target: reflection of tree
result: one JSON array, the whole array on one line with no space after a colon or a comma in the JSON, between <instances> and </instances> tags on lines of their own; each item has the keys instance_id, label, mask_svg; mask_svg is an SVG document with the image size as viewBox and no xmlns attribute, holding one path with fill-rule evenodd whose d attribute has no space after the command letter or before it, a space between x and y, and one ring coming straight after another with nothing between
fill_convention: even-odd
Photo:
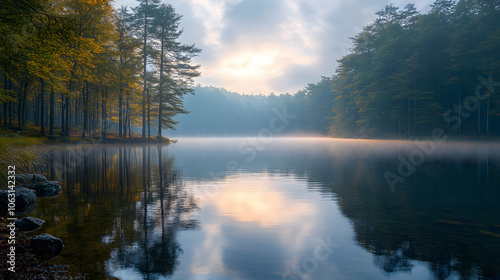
<instances>
[{"instance_id":1,"label":"reflection of tree","mask_svg":"<svg viewBox=\"0 0 500 280\"><path fill-rule=\"evenodd\" d=\"M141 148L143 156L142 165L142 175L143 196L137 212L133 222L140 224L131 235L141 237L132 244L124 244L116 260L112 258L109 262L115 262L124 268L135 268L148 279L154 279L158 276L168 276L173 274L178 263L177 258L182 251L176 239L177 231L183 229L192 229L198 226L197 221L189 219L189 215L196 207L193 198L185 192L179 178L179 172L173 169L174 157L168 157L164 160L161 146L157 146L158 164L158 171L151 171L151 146Z\"/></svg>"},{"instance_id":2,"label":"reflection of tree","mask_svg":"<svg viewBox=\"0 0 500 280\"><path fill-rule=\"evenodd\" d=\"M94 279L101 279L119 269L133 269L148 279L154 279L161 275L165 276L172 275L176 268L178 256L182 251L176 237L177 231L197 228L198 222L189 216L196 207L193 197L184 190L178 170L174 170L174 157L163 154L162 147L108 147L96 148L58 149L51 152L51 161L58 162L49 177L62 181L65 191L55 204L44 200L38 210L47 221L47 232L62 238L66 246L61 257L54 261L62 263L70 263Z\"/></svg>"},{"instance_id":3,"label":"reflection of tree","mask_svg":"<svg viewBox=\"0 0 500 280\"><path fill-rule=\"evenodd\" d=\"M306 163L306 169L310 180L323 182L335 194L342 211L352 222L358 244L373 254L375 264L388 273L411 271L414 260L427 262L436 279L445 279L456 273L463 279L480 278L497 280L500 275L500 239L499 208L500 194L500 179L494 171L498 169L498 160L496 165L478 160L465 160L458 158L430 160L418 168L414 175L398 186L395 192L391 192L383 176L386 170L397 170L399 162L392 162L398 155L372 157L355 153L348 155L318 157Z\"/></svg>"}]
</instances>

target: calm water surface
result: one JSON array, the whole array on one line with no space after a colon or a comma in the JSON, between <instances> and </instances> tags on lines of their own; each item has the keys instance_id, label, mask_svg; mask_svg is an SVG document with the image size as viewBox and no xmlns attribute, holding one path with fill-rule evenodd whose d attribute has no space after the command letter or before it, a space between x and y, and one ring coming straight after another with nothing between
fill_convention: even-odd
<instances>
[{"instance_id":1,"label":"calm water surface","mask_svg":"<svg viewBox=\"0 0 500 280\"><path fill-rule=\"evenodd\" d=\"M489 143L452 143L417 145L414 141L344 140L320 138L285 138L267 139L247 138L181 138L178 143L168 146L153 145L141 146L88 145L76 146L50 146L47 152L50 158L46 175L61 182L64 192L56 199L39 199L37 210L30 215L47 221L40 230L61 238L66 245L62 255L51 261L60 264L71 264L75 270L88 273L92 280L113 277L121 279L372 279L500 279L500 145Z\"/></svg>"}]
</instances>

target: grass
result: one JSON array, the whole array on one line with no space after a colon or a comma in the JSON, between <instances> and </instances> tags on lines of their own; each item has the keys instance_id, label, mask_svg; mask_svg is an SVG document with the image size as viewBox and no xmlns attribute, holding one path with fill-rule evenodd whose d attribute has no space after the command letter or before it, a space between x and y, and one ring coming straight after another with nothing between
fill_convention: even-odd
<instances>
[{"instance_id":1,"label":"grass","mask_svg":"<svg viewBox=\"0 0 500 280\"><path fill-rule=\"evenodd\" d=\"M3 178L7 179L8 170L8 166L15 166L15 174L30 173L40 172L42 164L41 153L36 146L43 143L42 139L33 137L13 136L9 137L4 136L0 138L0 173Z\"/></svg>"}]
</instances>

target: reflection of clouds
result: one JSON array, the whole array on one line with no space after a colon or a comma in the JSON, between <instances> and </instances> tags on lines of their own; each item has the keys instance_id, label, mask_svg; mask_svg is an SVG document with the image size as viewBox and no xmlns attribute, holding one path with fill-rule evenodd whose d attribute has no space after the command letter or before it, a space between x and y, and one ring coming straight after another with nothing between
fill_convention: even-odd
<instances>
[{"instance_id":1,"label":"reflection of clouds","mask_svg":"<svg viewBox=\"0 0 500 280\"><path fill-rule=\"evenodd\" d=\"M241 222L255 222L264 228L296 221L302 217L307 216L312 216L314 211L311 204L303 201L293 201L293 207L290 207L290 198L284 193L276 190L273 186L276 182L271 179L267 178L263 180L257 179L237 179L231 179L225 183L226 185L215 199L215 203L218 210L222 215L229 216Z\"/></svg>"},{"instance_id":2,"label":"reflection of clouds","mask_svg":"<svg viewBox=\"0 0 500 280\"><path fill-rule=\"evenodd\" d=\"M215 273L222 273L224 270L222 258L222 246L223 242L220 229L220 224L203 224L203 230L205 234L205 239L201 247L197 249L193 257L193 261L191 267L192 272L196 275L206 275ZM204 279L202 278L195 278L198 279Z\"/></svg>"},{"instance_id":3,"label":"reflection of clouds","mask_svg":"<svg viewBox=\"0 0 500 280\"><path fill-rule=\"evenodd\" d=\"M201 246L196 249L191 266L191 272L198 276L194 279L204 279L203 276L210 275L231 275L235 276L242 272L230 271L223 261L225 248L235 244L226 243L231 233L221 231L228 226L241 227L248 231L248 223L252 223L251 227L256 236L264 236L269 241L280 246L281 253L286 256L286 263L281 265L289 266L299 262L303 251L316 236L311 233L317 225L315 218L318 213L318 207L302 196L308 183L291 176L260 174L237 174L226 177L215 183L221 186L220 191L211 199L204 199L202 208L217 210L212 214L215 218L208 223L203 224L204 240ZM203 192L204 183L198 182L196 184L201 187L194 192Z\"/></svg>"}]
</instances>

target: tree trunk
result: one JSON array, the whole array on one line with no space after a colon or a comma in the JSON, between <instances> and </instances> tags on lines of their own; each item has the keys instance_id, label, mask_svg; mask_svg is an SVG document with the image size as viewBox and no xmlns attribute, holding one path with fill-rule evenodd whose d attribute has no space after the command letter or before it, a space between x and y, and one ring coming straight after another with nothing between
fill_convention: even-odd
<instances>
[{"instance_id":1,"label":"tree trunk","mask_svg":"<svg viewBox=\"0 0 500 280\"><path fill-rule=\"evenodd\" d=\"M12 103L10 100L9 105L9 125L12 126Z\"/></svg>"},{"instance_id":2,"label":"tree trunk","mask_svg":"<svg viewBox=\"0 0 500 280\"><path fill-rule=\"evenodd\" d=\"M21 126L22 110L23 101L22 88L20 90L17 86L16 88L16 91L18 91L19 101L17 108L18 108L17 113L18 125Z\"/></svg>"},{"instance_id":3,"label":"tree trunk","mask_svg":"<svg viewBox=\"0 0 500 280\"><path fill-rule=\"evenodd\" d=\"M414 101L414 105L413 120L413 127L414 135L416 135L416 108L417 110L416 101L417 103L416 98L415 96Z\"/></svg>"},{"instance_id":4,"label":"tree trunk","mask_svg":"<svg viewBox=\"0 0 500 280\"><path fill-rule=\"evenodd\" d=\"M410 98L408 98L408 99L407 106L408 104L407 108L408 112L407 110L408 115L407 120L407 130L405 134L406 134L407 137L410 131L410 120L411 116L410 103Z\"/></svg>"},{"instance_id":5,"label":"tree trunk","mask_svg":"<svg viewBox=\"0 0 500 280\"><path fill-rule=\"evenodd\" d=\"M21 126L25 126L26 116L27 96L27 94L30 84L30 82L28 78L26 78L25 84L23 88L23 98L21 116Z\"/></svg>"},{"instance_id":6,"label":"tree trunk","mask_svg":"<svg viewBox=\"0 0 500 280\"><path fill-rule=\"evenodd\" d=\"M49 130L49 135L52 136L54 135L54 90L55 89L51 88L50 95L50 109Z\"/></svg>"},{"instance_id":7,"label":"tree trunk","mask_svg":"<svg viewBox=\"0 0 500 280\"><path fill-rule=\"evenodd\" d=\"M123 98L123 86L120 82L119 100L119 106L118 110L119 114L119 129L118 127L119 133L119 137L122 138L123 134L122 135L123 119Z\"/></svg>"},{"instance_id":8,"label":"tree trunk","mask_svg":"<svg viewBox=\"0 0 500 280\"><path fill-rule=\"evenodd\" d=\"M163 91L163 74L164 54L164 40L162 36L161 40L161 44L160 63L159 84L159 102L158 107L159 105L158 112L158 131L157 135L160 140L162 137L162 121ZM162 26L162 35L163 33L163 28Z\"/></svg>"},{"instance_id":9,"label":"tree trunk","mask_svg":"<svg viewBox=\"0 0 500 280\"><path fill-rule=\"evenodd\" d=\"M65 115L65 97L66 97L64 93L61 93L61 135L65 135L66 124Z\"/></svg>"},{"instance_id":10,"label":"tree trunk","mask_svg":"<svg viewBox=\"0 0 500 280\"><path fill-rule=\"evenodd\" d=\"M33 123L34 121L35 126L39 126L40 125L39 121L40 111L40 97L41 97L39 92L35 92L35 102L33 105L33 109L31 110L27 110L27 112L31 112ZM30 118L30 116L28 116L28 121Z\"/></svg>"},{"instance_id":11,"label":"tree trunk","mask_svg":"<svg viewBox=\"0 0 500 280\"><path fill-rule=\"evenodd\" d=\"M145 138L146 126L146 111L145 113L146 107L146 97L147 83L146 85L147 63L146 45L147 43L147 19L148 15L146 11L144 14L144 26L143 47L143 90L142 111L142 118L143 122L142 133L142 138ZM149 5L148 1L146 1L146 7Z\"/></svg>"},{"instance_id":12,"label":"tree trunk","mask_svg":"<svg viewBox=\"0 0 500 280\"><path fill-rule=\"evenodd\" d=\"M40 90L40 118L41 134L44 135L45 135L44 110L44 81L42 77L40 80L41 85Z\"/></svg>"},{"instance_id":13,"label":"tree trunk","mask_svg":"<svg viewBox=\"0 0 500 280\"><path fill-rule=\"evenodd\" d=\"M4 126L7 126L7 116L8 106L8 102L4 102L3 105L3 118ZM4 73L4 89L7 91L9 89L8 84L8 80L7 75L8 74Z\"/></svg>"},{"instance_id":14,"label":"tree trunk","mask_svg":"<svg viewBox=\"0 0 500 280\"><path fill-rule=\"evenodd\" d=\"M79 98L77 97L75 98L74 111L74 122L75 132L79 131L78 130L78 104Z\"/></svg>"},{"instance_id":15,"label":"tree trunk","mask_svg":"<svg viewBox=\"0 0 500 280\"><path fill-rule=\"evenodd\" d=\"M105 85L104 92L104 97L101 105L102 109L102 138L106 139L107 125L107 108L106 110L107 102L107 88Z\"/></svg>"},{"instance_id":16,"label":"tree trunk","mask_svg":"<svg viewBox=\"0 0 500 280\"><path fill-rule=\"evenodd\" d=\"M89 96L88 89L88 83L89 82L85 81L85 86L83 92L83 123L82 134L82 138L84 138L87 132L88 128L88 94Z\"/></svg>"},{"instance_id":17,"label":"tree trunk","mask_svg":"<svg viewBox=\"0 0 500 280\"><path fill-rule=\"evenodd\" d=\"M490 106L490 96L488 95L487 103L486 116L486 134L489 135L489 122Z\"/></svg>"},{"instance_id":18,"label":"tree trunk","mask_svg":"<svg viewBox=\"0 0 500 280\"><path fill-rule=\"evenodd\" d=\"M128 90L127 92L127 120L128 124L129 138L133 138L131 136L131 119L130 115L129 98L129 94L130 94Z\"/></svg>"},{"instance_id":19,"label":"tree trunk","mask_svg":"<svg viewBox=\"0 0 500 280\"><path fill-rule=\"evenodd\" d=\"M459 130L459 134L461 134L461 125L462 121L461 116L461 92L459 88L458 97L458 122Z\"/></svg>"},{"instance_id":20,"label":"tree trunk","mask_svg":"<svg viewBox=\"0 0 500 280\"><path fill-rule=\"evenodd\" d=\"M147 93L147 134L148 140L150 137L150 122L151 124L150 117L150 91L148 88Z\"/></svg>"},{"instance_id":21,"label":"tree trunk","mask_svg":"<svg viewBox=\"0 0 500 280\"><path fill-rule=\"evenodd\" d=\"M479 100L478 103L479 101L478 112L478 120L477 125L478 135L482 134L481 133L481 129L480 125L481 115L480 117L481 113L481 104Z\"/></svg>"},{"instance_id":22,"label":"tree trunk","mask_svg":"<svg viewBox=\"0 0 500 280\"><path fill-rule=\"evenodd\" d=\"M66 108L65 114L66 112L65 120L66 118L65 136L70 136L71 119L70 116L70 100L69 96L66 96L66 102L65 106Z\"/></svg>"}]
</instances>

